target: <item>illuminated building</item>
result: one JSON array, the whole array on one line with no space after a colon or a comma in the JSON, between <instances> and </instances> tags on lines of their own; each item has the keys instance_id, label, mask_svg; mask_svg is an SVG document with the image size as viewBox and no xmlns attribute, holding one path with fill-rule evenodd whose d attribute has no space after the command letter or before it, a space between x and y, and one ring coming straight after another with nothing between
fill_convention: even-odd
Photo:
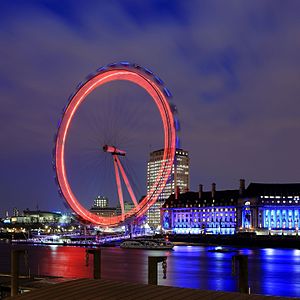
<instances>
[{"instance_id":1,"label":"illuminated building","mask_svg":"<svg viewBox=\"0 0 300 300\"><path fill-rule=\"evenodd\" d=\"M162 226L164 230L170 230L175 233L182 234L199 234L203 233L210 234L231 234L235 233L236 227L236 210L237 202L240 196L240 190L230 190L216 191L216 186L213 182L211 191L207 192L203 192L203 188L201 184L199 187L199 192L189 192L179 195L178 199L176 199L174 194L169 197L163 205L161 210Z\"/></svg>"},{"instance_id":2,"label":"illuminated building","mask_svg":"<svg viewBox=\"0 0 300 300\"><path fill-rule=\"evenodd\" d=\"M111 217L116 216L121 214L121 207L119 203L117 207L109 207L108 197L98 196L97 197L94 201L94 205L89 211L99 216L106 217ZM124 213L125 213L129 212L133 207L134 209L134 204L126 201L124 201Z\"/></svg>"},{"instance_id":3,"label":"illuminated building","mask_svg":"<svg viewBox=\"0 0 300 300\"><path fill-rule=\"evenodd\" d=\"M124 201L124 213L127 213L128 212L135 207L133 203L131 201L130 203L126 201ZM120 204L119 203L116 209L117 215L121 215L121 213L122 213Z\"/></svg>"},{"instance_id":4,"label":"illuminated building","mask_svg":"<svg viewBox=\"0 0 300 300\"><path fill-rule=\"evenodd\" d=\"M62 213L58 212L39 211L39 210L35 211L27 210L23 211L23 215L20 215L11 217L11 223L28 224L34 224L38 223L42 224L63 223L69 223L72 221L72 217L70 216L63 215Z\"/></svg>"},{"instance_id":5,"label":"illuminated building","mask_svg":"<svg viewBox=\"0 0 300 300\"><path fill-rule=\"evenodd\" d=\"M189 155L187 151L180 149L176 149L175 156L175 162L173 163L171 176L162 192L159 196L159 199L166 199L178 189L182 192L188 191L189 187ZM151 187L154 183L157 178L159 170L161 166L163 158L163 150L158 150L150 153L150 160L148 161L147 172L147 192L149 192Z\"/></svg>"},{"instance_id":6,"label":"illuminated building","mask_svg":"<svg viewBox=\"0 0 300 300\"><path fill-rule=\"evenodd\" d=\"M169 197L161 208L161 223L164 230L170 231L181 234L197 234L201 233L226 234L232 234L236 232L251 231L261 234L298 234L299 226L300 204L300 184L276 184L250 183L246 190L245 188L245 181L241 179L239 190L229 190L217 191L215 184L212 184L212 188L210 192L203 192L202 184L199 187L199 192L190 192L182 194L176 200L174 193Z\"/></svg>"},{"instance_id":7,"label":"illuminated building","mask_svg":"<svg viewBox=\"0 0 300 300\"><path fill-rule=\"evenodd\" d=\"M300 183L288 184L273 184L251 183L248 187L243 198L239 199L237 209L238 228L243 231L255 230L258 233L290 234L298 233L299 227L300 203Z\"/></svg>"},{"instance_id":8,"label":"illuminated building","mask_svg":"<svg viewBox=\"0 0 300 300\"><path fill-rule=\"evenodd\" d=\"M94 199L94 203L93 207L96 208L101 208L108 207L108 198L104 196L98 196Z\"/></svg>"},{"instance_id":9,"label":"illuminated building","mask_svg":"<svg viewBox=\"0 0 300 300\"><path fill-rule=\"evenodd\" d=\"M116 208L114 207L101 207L103 208L92 207L90 210L90 212L95 214L99 216L106 217L112 217L117 215Z\"/></svg>"},{"instance_id":10,"label":"illuminated building","mask_svg":"<svg viewBox=\"0 0 300 300\"><path fill-rule=\"evenodd\" d=\"M13 216L15 217L19 216L19 211L16 207L14 208L13 209Z\"/></svg>"},{"instance_id":11,"label":"illuminated building","mask_svg":"<svg viewBox=\"0 0 300 300\"><path fill-rule=\"evenodd\" d=\"M172 168L172 172L170 177L165 187L162 192L159 196L157 202L148 210L147 215L147 221L150 226L155 228L160 225L160 209L165 201L171 194L183 192L187 192L189 189L189 152L181 149L176 149L174 161ZM160 167L163 161L163 150L161 149L150 153L150 158L148 162L147 169L147 192L149 192L154 183L157 178Z\"/></svg>"},{"instance_id":12,"label":"illuminated building","mask_svg":"<svg viewBox=\"0 0 300 300\"><path fill-rule=\"evenodd\" d=\"M91 212L99 216L106 217L110 217L118 215L115 207L109 207L109 202L107 197L101 196L97 196L94 200L94 204L90 211Z\"/></svg>"}]
</instances>

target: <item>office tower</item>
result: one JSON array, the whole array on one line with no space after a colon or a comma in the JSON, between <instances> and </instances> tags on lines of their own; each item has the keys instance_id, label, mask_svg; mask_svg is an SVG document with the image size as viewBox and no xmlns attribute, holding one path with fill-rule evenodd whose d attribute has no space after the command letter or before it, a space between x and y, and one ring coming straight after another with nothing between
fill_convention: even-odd
<instances>
[{"instance_id":1,"label":"office tower","mask_svg":"<svg viewBox=\"0 0 300 300\"><path fill-rule=\"evenodd\" d=\"M155 228L160 225L160 209L165 200L172 194L176 194L176 198L178 193L183 193L189 191L189 155L188 151L181 149L176 149L174 162L172 168L172 172L170 178L169 178L165 187L159 196L157 202L149 209L147 213L149 226ZM150 152L150 158L148 162L147 171L147 192L149 192L157 177L163 158L163 149Z\"/></svg>"}]
</instances>

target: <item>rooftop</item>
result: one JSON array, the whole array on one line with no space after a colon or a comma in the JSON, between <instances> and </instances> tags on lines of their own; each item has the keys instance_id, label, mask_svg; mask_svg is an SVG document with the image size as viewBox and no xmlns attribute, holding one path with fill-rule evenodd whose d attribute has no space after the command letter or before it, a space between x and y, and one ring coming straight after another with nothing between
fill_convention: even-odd
<instances>
[{"instance_id":1,"label":"rooftop","mask_svg":"<svg viewBox=\"0 0 300 300\"><path fill-rule=\"evenodd\" d=\"M236 205L237 201L239 197L239 190L224 190L220 191L216 190L214 194L214 198L212 192L201 192L201 199L198 192L188 192L180 194L179 195L178 199L176 199L174 194L169 197L165 202L163 206L165 208L167 204L172 207L176 205L180 207L184 207L187 205L199 206L199 204L202 206L209 206L216 205L214 206L231 205Z\"/></svg>"},{"instance_id":2,"label":"rooftop","mask_svg":"<svg viewBox=\"0 0 300 300\"><path fill-rule=\"evenodd\" d=\"M274 183L250 183L246 190L246 196L251 197L251 196L266 195L279 195L277 196L286 195L300 195L300 183L286 183L282 184Z\"/></svg>"}]
</instances>

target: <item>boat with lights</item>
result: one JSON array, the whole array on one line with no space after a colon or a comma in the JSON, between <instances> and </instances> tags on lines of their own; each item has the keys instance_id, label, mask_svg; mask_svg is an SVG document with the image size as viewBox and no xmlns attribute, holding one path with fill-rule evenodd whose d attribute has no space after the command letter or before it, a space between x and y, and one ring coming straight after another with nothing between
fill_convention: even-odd
<instances>
[{"instance_id":1,"label":"boat with lights","mask_svg":"<svg viewBox=\"0 0 300 300\"><path fill-rule=\"evenodd\" d=\"M238 252L238 250L234 248L219 246L215 246L217 247L207 250L208 252L212 252L227 253Z\"/></svg>"},{"instance_id":2,"label":"boat with lights","mask_svg":"<svg viewBox=\"0 0 300 300\"><path fill-rule=\"evenodd\" d=\"M140 249L159 250L172 250L174 246L174 244L169 241L162 239L129 239L131 240L126 240L121 243L120 246L121 248L130 249Z\"/></svg>"}]
</instances>

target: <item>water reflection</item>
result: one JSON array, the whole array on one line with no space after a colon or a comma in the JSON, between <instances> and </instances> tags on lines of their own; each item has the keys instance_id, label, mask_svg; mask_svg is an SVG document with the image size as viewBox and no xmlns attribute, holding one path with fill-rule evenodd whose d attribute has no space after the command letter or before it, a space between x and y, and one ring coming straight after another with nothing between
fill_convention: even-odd
<instances>
[{"instance_id":1,"label":"water reflection","mask_svg":"<svg viewBox=\"0 0 300 300\"><path fill-rule=\"evenodd\" d=\"M133 249L107 248L102 248L102 278L134 282L147 283L148 261L148 256L167 256L167 279L164 280L161 265L159 266L158 284L192 288L231 291L237 291L237 278L231 275L231 262L233 253L208 252L209 247L195 246L176 246L173 251L157 251ZM294 249L266 249L240 249L239 254L248 255L249 275L249 284L253 293L282 296L299 297L300 293L300 250ZM27 248L29 253L29 266L31 274L37 274L68 277L73 278L79 277L92 278L92 270L93 260L91 255L86 267L85 254L85 248L57 246L16 246L20 248ZM10 250L12 246L8 244L0 244L0 256L9 258L0 260L0 272L9 272L10 266ZM21 269L23 273L27 273L28 269L21 258Z\"/></svg>"},{"instance_id":2,"label":"water reflection","mask_svg":"<svg viewBox=\"0 0 300 300\"><path fill-rule=\"evenodd\" d=\"M256 256L249 256L249 272L254 272L258 279L252 278L253 284L252 290L257 293L260 293L272 295L277 295L298 297L300 293L299 286L299 281L300 263L298 253L293 249L272 249L269 248L265 249L256 250Z\"/></svg>"}]
</instances>

